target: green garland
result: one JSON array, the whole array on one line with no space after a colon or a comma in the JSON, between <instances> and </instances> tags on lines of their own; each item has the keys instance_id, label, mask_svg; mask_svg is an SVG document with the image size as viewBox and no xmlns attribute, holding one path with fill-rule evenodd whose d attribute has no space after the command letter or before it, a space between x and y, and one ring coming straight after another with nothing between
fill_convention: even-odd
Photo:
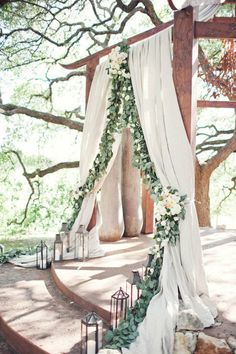
<instances>
[{"instance_id":1,"label":"green garland","mask_svg":"<svg viewBox=\"0 0 236 354\"><path fill-rule=\"evenodd\" d=\"M124 126L129 127L133 138L133 166L143 171L145 183L150 192L152 198L156 204L162 207L162 214L156 213L155 226L154 238L157 244L150 251L154 256L151 267L140 284L138 285L141 290L141 295L133 308L128 310L127 319L121 322L117 329L108 331L105 338L107 345L106 347L114 349L128 348L138 335L137 329L140 322L144 320L148 306L153 296L159 292L159 278L162 266L164 250L164 240L175 245L179 237L179 220L184 219L185 213L184 203L186 196L179 196L177 190L170 187L164 188L156 174L154 166L150 158L141 125L138 117L130 74L124 78L116 75L116 82L121 82L122 104L123 108L122 119L125 123ZM120 52L128 53L128 47L120 46ZM127 59L124 66L125 72L129 73L128 60ZM175 211L177 214L171 212L173 204L178 206Z\"/></svg>"},{"instance_id":2,"label":"green garland","mask_svg":"<svg viewBox=\"0 0 236 354\"><path fill-rule=\"evenodd\" d=\"M184 219L185 213L184 203L187 196L180 196L177 190L170 187L163 187L156 173L153 163L150 158L141 125L138 117L134 94L128 66L128 55L129 47L123 44L113 50L109 57L109 64L108 73L111 78L112 86L108 109L107 124L100 143L99 152L90 171L90 173L84 185L80 187L74 202L74 212L70 224L72 226L80 210L83 199L87 193L92 191L96 180L98 180L105 174L107 166L112 156L112 146L114 142L114 133L121 133L124 127L130 128L133 140L133 165L142 171L144 176L144 181L156 206L154 239L157 243L151 248L150 252L154 255L150 270L145 275L139 286L141 290L141 296L132 309L129 309L126 320L122 321L114 331L110 330L106 333L106 347L114 349L128 348L138 335L137 329L140 322L144 320L148 306L153 296L159 292L159 278L163 262L164 246L167 241L174 245L179 239L179 220Z\"/></svg>"}]
</instances>

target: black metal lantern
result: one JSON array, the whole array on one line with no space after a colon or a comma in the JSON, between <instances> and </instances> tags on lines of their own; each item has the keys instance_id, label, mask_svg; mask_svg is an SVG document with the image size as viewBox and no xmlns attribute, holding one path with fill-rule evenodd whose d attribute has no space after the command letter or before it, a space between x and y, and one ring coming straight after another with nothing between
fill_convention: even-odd
<instances>
[{"instance_id":1,"label":"black metal lantern","mask_svg":"<svg viewBox=\"0 0 236 354\"><path fill-rule=\"evenodd\" d=\"M61 239L60 234L56 234L56 238L54 242L54 255L53 257L54 261L62 261L63 259L63 243Z\"/></svg>"},{"instance_id":2,"label":"black metal lantern","mask_svg":"<svg viewBox=\"0 0 236 354\"><path fill-rule=\"evenodd\" d=\"M78 258L79 261L84 261L88 259L89 257L89 234L84 225L80 225L78 230L75 234L75 258Z\"/></svg>"},{"instance_id":3,"label":"black metal lantern","mask_svg":"<svg viewBox=\"0 0 236 354\"><path fill-rule=\"evenodd\" d=\"M136 301L139 299L140 295L140 290L138 286L141 283L142 279L140 275L138 270L132 270L132 276L129 280L128 278L126 285L127 285L126 291L130 294L130 307L133 307Z\"/></svg>"},{"instance_id":4,"label":"black metal lantern","mask_svg":"<svg viewBox=\"0 0 236 354\"><path fill-rule=\"evenodd\" d=\"M0 254L1 256L4 252L4 248L5 250L4 245L0 244Z\"/></svg>"},{"instance_id":5,"label":"black metal lantern","mask_svg":"<svg viewBox=\"0 0 236 354\"><path fill-rule=\"evenodd\" d=\"M101 350L102 347L102 339L103 327L103 323L101 319L95 312L92 312L87 315L81 320L81 354L97 354L100 348Z\"/></svg>"},{"instance_id":6,"label":"black metal lantern","mask_svg":"<svg viewBox=\"0 0 236 354\"><path fill-rule=\"evenodd\" d=\"M146 276L150 274L152 269L152 262L154 258L154 254L149 253L145 264L143 266L143 276Z\"/></svg>"},{"instance_id":7,"label":"black metal lantern","mask_svg":"<svg viewBox=\"0 0 236 354\"><path fill-rule=\"evenodd\" d=\"M36 247L36 268L41 270L46 269L50 266L50 264L48 256L48 247L45 242L41 240L40 244L37 246Z\"/></svg>"},{"instance_id":8,"label":"black metal lantern","mask_svg":"<svg viewBox=\"0 0 236 354\"><path fill-rule=\"evenodd\" d=\"M66 251L69 252L70 252L70 234L67 223L65 222L63 222L61 227L60 234L62 241L66 240L65 241L66 247Z\"/></svg>"},{"instance_id":9,"label":"black metal lantern","mask_svg":"<svg viewBox=\"0 0 236 354\"><path fill-rule=\"evenodd\" d=\"M129 296L120 286L120 289L115 293L111 296L110 308L110 312L111 326L113 329L117 328L120 322L121 321L126 319L128 308Z\"/></svg>"}]
</instances>

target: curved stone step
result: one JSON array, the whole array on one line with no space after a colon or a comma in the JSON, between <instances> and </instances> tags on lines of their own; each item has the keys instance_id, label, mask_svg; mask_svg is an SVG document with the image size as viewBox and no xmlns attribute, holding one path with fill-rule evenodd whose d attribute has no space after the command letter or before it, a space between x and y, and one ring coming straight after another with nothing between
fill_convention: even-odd
<instances>
[{"instance_id":1,"label":"curved stone step","mask_svg":"<svg viewBox=\"0 0 236 354\"><path fill-rule=\"evenodd\" d=\"M77 303L82 307L90 311L93 310L107 322L109 323L110 319L110 303L111 295L117 291L121 287L126 291L126 281L131 275L133 269L140 269L142 272L142 264L146 261L148 249L154 242L150 236L142 235L138 237L128 238L124 237L120 240L114 243L106 242L101 244L106 253L104 257L94 259L81 263L75 260L69 261L57 262L53 264L51 269L54 280L59 289L68 297L73 301Z\"/></svg>"},{"instance_id":2,"label":"curved stone step","mask_svg":"<svg viewBox=\"0 0 236 354\"><path fill-rule=\"evenodd\" d=\"M53 284L49 270L43 271L32 269L21 268L7 264L0 267L0 331L4 336L7 341L15 350L17 354L55 354L66 353L71 354L80 352L80 320L87 312L82 309L76 304L68 301Z\"/></svg>"}]
</instances>

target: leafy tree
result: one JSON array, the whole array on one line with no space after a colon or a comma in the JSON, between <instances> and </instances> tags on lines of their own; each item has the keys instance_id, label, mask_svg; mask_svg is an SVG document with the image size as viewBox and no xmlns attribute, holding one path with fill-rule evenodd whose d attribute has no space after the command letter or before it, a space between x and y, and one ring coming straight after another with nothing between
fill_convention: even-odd
<instances>
[{"instance_id":1,"label":"leafy tree","mask_svg":"<svg viewBox=\"0 0 236 354\"><path fill-rule=\"evenodd\" d=\"M132 0L127 3L120 0L47 0L7 0L0 3L1 34L0 41L0 63L3 74L3 78L1 86L2 96L0 100L0 119L7 121L8 130L1 153L1 165L5 167L2 179L7 187L17 189L16 194L22 189L25 181L15 182L22 173L30 194L26 201L24 211L10 217L24 226L43 219L41 209L47 210L49 218L57 213L52 211L58 197L54 193L54 202L43 204L36 195L48 194L49 190L41 192L44 178L52 173L65 171L79 166L79 161L53 161L42 156L27 155L18 150L22 139L28 140L31 133L26 134L28 125L46 141L63 130L66 135L69 130L74 134L73 139L82 132L84 115L84 70L65 72L58 64L72 62L133 34L159 24L172 18L173 14L168 7L161 8L152 0ZM220 130L212 125L204 130L200 128L199 135L206 134L197 147L197 156L207 151L214 153L203 160L198 157L196 170L197 182L196 198L201 206L198 210L201 226L210 225L209 184L211 174L236 148L236 134L234 125ZM233 42L218 42L214 44L205 41L199 44L199 76L204 83L203 92L215 97L219 95L234 101L232 66L235 62ZM69 200L69 189L76 179L74 179L66 192L61 194L62 203ZM223 10L229 15L233 12L233 5L226 5ZM2 200L1 206L3 213L6 203L3 192L0 196ZM69 104L68 95L76 97L76 103ZM12 183L6 177L9 173L14 178ZM12 166L17 166L15 174ZM58 190L63 187L59 183Z\"/></svg>"}]
</instances>

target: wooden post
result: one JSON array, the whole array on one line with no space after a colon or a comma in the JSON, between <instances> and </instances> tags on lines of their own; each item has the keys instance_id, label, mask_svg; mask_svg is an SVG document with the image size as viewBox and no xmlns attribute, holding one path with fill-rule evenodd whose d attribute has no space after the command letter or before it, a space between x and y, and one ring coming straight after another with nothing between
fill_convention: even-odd
<instances>
[{"instance_id":1,"label":"wooden post","mask_svg":"<svg viewBox=\"0 0 236 354\"><path fill-rule=\"evenodd\" d=\"M182 116L183 121L188 139L194 148L195 143L195 128L197 104L196 95L197 72L198 62L197 40L194 39L194 16L195 18L194 9L190 6L185 9L176 12L174 16L173 41L173 76L178 100Z\"/></svg>"},{"instance_id":2,"label":"wooden post","mask_svg":"<svg viewBox=\"0 0 236 354\"><path fill-rule=\"evenodd\" d=\"M145 234L149 234L153 233L153 229L154 213L154 204L153 200L152 200L149 192L146 187L144 183L142 185L142 202L143 218L143 222L142 233Z\"/></svg>"},{"instance_id":3,"label":"wooden post","mask_svg":"<svg viewBox=\"0 0 236 354\"><path fill-rule=\"evenodd\" d=\"M96 67L99 63L99 58L95 58L93 59L87 63L86 68L86 104L87 106L90 90L91 86L95 71ZM93 211L91 219L87 228L88 232L89 231L96 225L96 206L95 204Z\"/></svg>"}]
</instances>

